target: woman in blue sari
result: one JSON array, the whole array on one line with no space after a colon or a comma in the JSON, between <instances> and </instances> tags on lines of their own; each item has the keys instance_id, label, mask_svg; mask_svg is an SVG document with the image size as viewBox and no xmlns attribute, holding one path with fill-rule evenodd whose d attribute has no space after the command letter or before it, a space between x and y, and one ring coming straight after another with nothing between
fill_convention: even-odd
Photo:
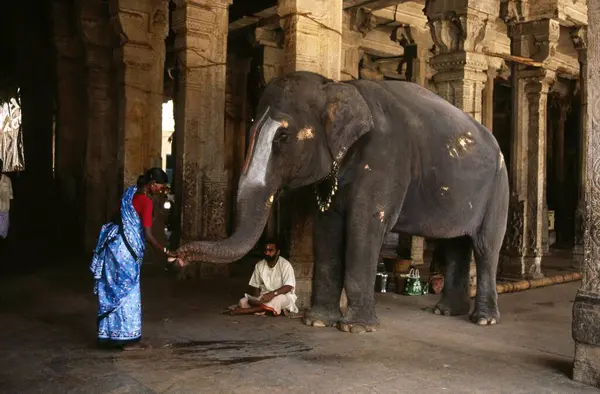
<instances>
[{"instance_id":1,"label":"woman in blue sari","mask_svg":"<svg viewBox=\"0 0 600 394\"><path fill-rule=\"evenodd\" d=\"M137 186L128 187L122 198L119 215L111 222L104 225L101 230L90 268L94 275L95 283L94 292L98 297L99 306L97 319L98 339L100 345L120 348L127 350L146 347L140 342L142 333L140 280L140 270L144 255L146 241L165 254L172 256L154 238L151 231L152 221L152 195L162 192L168 181L166 173L160 168L152 168L138 179Z\"/></svg>"}]
</instances>

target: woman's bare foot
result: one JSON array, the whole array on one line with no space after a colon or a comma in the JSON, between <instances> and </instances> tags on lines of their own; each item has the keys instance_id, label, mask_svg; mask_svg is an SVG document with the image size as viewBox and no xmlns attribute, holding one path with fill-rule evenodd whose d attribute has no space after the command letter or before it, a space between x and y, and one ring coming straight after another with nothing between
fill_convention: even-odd
<instances>
[{"instance_id":1,"label":"woman's bare foot","mask_svg":"<svg viewBox=\"0 0 600 394\"><path fill-rule=\"evenodd\" d=\"M136 342L138 343L129 344L122 347L122 350L125 351L141 350L145 350L149 347L145 344L140 342Z\"/></svg>"}]
</instances>

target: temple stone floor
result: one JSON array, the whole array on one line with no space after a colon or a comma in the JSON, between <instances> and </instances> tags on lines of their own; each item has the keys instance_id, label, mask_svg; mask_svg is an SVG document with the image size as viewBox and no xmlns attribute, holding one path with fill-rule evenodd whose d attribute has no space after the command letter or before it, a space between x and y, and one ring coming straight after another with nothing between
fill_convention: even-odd
<instances>
[{"instance_id":1,"label":"temple stone floor","mask_svg":"<svg viewBox=\"0 0 600 394\"><path fill-rule=\"evenodd\" d=\"M579 282L499 296L503 323L490 327L479 327L468 322L466 317L438 317L430 312L438 296L408 297L390 293L377 295L377 310L382 326L376 333L358 335L339 332L333 328L316 329L304 326L299 319L252 316L234 317L218 314L224 307L235 302L244 291L244 280L179 281L160 267L145 268L142 281L145 341L153 348L135 352L114 352L95 349L95 321L96 303L86 262L82 261L77 269L62 266L0 277L0 393L249 393L253 392L270 393L344 392L357 393L581 393L598 391L571 381L573 345L570 332L572 304Z\"/></svg>"}]
</instances>

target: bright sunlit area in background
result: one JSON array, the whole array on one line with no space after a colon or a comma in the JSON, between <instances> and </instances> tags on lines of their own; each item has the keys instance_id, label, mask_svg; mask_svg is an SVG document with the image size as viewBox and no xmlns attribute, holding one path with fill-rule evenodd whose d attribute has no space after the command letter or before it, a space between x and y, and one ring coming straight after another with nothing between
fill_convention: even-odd
<instances>
[{"instance_id":1,"label":"bright sunlit area in background","mask_svg":"<svg viewBox=\"0 0 600 394\"><path fill-rule=\"evenodd\" d=\"M162 145L161 149L162 167L166 172L170 181L172 181L173 171L173 167L172 146L171 142L174 131L173 102L174 101L170 100L162 104Z\"/></svg>"}]
</instances>

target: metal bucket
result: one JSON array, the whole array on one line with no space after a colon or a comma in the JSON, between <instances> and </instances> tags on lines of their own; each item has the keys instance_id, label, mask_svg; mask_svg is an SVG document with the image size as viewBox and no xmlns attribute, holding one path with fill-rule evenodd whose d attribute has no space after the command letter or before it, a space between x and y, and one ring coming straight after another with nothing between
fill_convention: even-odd
<instances>
[{"instance_id":1,"label":"metal bucket","mask_svg":"<svg viewBox=\"0 0 600 394\"><path fill-rule=\"evenodd\" d=\"M377 272L376 275L375 286L375 290L376 292L385 293L387 288L387 286L388 274L384 272Z\"/></svg>"}]
</instances>

